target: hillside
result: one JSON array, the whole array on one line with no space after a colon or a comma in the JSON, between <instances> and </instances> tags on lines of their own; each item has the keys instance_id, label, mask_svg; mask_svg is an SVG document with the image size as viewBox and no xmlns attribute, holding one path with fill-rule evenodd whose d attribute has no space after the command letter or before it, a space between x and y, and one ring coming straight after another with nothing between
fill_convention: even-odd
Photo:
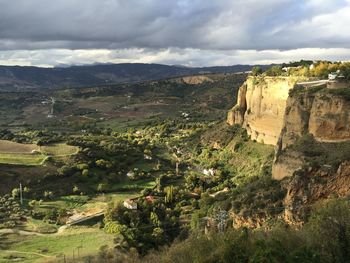
<instances>
[{"instance_id":1,"label":"hillside","mask_svg":"<svg viewBox=\"0 0 350 263\"><path fill-rule=\"evenodd\" d=\"M111 83L128 83L152 80L157 80L174 77L200 74L217 73L229 73L242 72L251 70L252 66L248 65L223 66L219 67L211 67L195 68L179 66L172 66L157 64L127 64L109 64L82 66L75 66L63 68L48 68L30 67L8 66L0 66L0 89L10 91L25 88L41 88L50 89L60 87L79 87L97 85L103 85Z\"/></svg>"}]
</instances>

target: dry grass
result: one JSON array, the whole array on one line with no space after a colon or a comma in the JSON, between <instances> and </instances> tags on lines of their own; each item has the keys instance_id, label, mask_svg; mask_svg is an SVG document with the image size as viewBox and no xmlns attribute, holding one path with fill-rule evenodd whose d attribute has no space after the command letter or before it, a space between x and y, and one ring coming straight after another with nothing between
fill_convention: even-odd
<instances>
[{"instance_id":1,"label":"dry grass","mask_svg":"<svg viewBox=\"0 0 350 263\"><path fill-rule=\"evenodd\" d=\"M46 146L42 146L40 150L41 150L42 153L55 156L63 156L72 155L77 153L79 149L78 147L68 145L64 143L59 143L57 144L53 144Z\"/></svg>"},{"instance_id":2,"label":"dry grass","mask_svg":"<svg viewBox=\"0 0 350 263\"><path fill-rule=\"evenodd\" d=\"M0 153L30 153L34 150L38 150L39 149L37 145L33 144L23 144L5 140L0 140Z\"/></svg>"}]
</instances>

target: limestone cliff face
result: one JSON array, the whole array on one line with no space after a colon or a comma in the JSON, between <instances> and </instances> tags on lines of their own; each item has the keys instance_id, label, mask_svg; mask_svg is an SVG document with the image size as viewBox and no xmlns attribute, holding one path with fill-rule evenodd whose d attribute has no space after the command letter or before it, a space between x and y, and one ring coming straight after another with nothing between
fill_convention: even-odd
<instances>
[{"instance_id":1,"label":"limestone cliff face","mask_svg":"<svg viewBox=\"0 0 350 263\"><path fill-rule=\"evenodd\" d=\"M293 77L254 77L250 76L239 90L237 104L228 114L227 122L232 125L237 124L241 125L246 128L248 133L251 137L251 139L267 144L276 145L281 132L286 105L289 92L294 86L296 82L301 80L301 78Z\"/></svg>"},{"instance_id":2,"label":"limestone cliff face","mask_svg":"<svg viewBox=\"0 0 350 263\"><path fill-rule=\"evenodd\" d=\"M294 150L291 146L295 143L297 139L306 134L312 134L317 141L324 142L338 142L350 140L350 102L343 97L334 95L324 91L312 92L293 90L294 91L287 101L287 105L285 113L284 122L280 137L276 149L275 160L272 171L273 178L280 180L286 177L292 176L295 171L301 168L305 164L303 156ZM303 87L297 87L294 89L303 89Z\"/></svg>"},{"instance_id":3,"label":"limestone cliff face","mask_svg":"<svg viewBox=\"0 0 350 263\"><path fill-rule=\"evenodd\" d=\"M304 82L306 78L290 77L254 77L250 76L239 90L237 104L229 111L227 121L230 125L239 124L245 128L252 139L262 143L276 145L276 152L275 159L272 171L273 178L280 180L281 179L292 176L295 171L302 168L305 164L304 156L299 152L290 147L301 137L306 134L312 134L317 141L322 142L338 142L350 140L350 101L344 96L338 95L328 88L326 82L319 81L309 82Z\"/></svg>"},{"instance_id":4,"label":"limestone cliff face","mask_svg":"<svg viewBox=\"0 0 350 263\"><path fill-rule=\"evenodd\" d=\"M311 110L309 122L309 132L315 136L316 140L323 141L331 142L338 141L350 140L350 102L343 98L343 97L331 95L318 94L315 98Z\"/></svg>"},{"instance_id":5,"label":"limestone cliff face","mask_svg":"<svg viewBox=\"0 0 350 263\"><path fill-rule=\"evenodd\" d=\"M240 88L238 92L237 100L237 104L228 112L228 115L227 120L228 124L232 125L236 124L243 125L244 120L244 116L247 108L246 94L247 90L247 82L245 82Z\"/></svg>"},{"instance_id":6,"label":"limestone cliff face","mask_svg":"<svg viewBox=\"0 0 350 263\"><path fill-rule=\"evenodd\" d=\"M307 133L313 134L316 140L327 142L337 142L345 140L350 140L350 102L341 96L336 96L326 92L319 92L311 93L305 92L298 95L293 95L288 98L283 127L280 138L279 146L283 149L294 143L295 139Z\"/></svg>"}]
</instances>

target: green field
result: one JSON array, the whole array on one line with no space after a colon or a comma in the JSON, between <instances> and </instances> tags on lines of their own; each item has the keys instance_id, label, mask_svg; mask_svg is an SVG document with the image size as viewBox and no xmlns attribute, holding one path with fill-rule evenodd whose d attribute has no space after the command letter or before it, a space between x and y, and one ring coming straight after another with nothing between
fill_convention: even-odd
<instances>
[{"instance_id":1,"label":"green field","mask_svg":"<svg viewBox=\"0 0 350 263\"><path fill-rule=\"evenodd\" d=\"M66 156L75 154L79 151L78 147L68 145L64 143L57 143L59 144L54 144L43 146L40 147L40 151L45 154L55 156Z\"/></svg>"},{"instance_id":2,"label":"green field","mask_svg":"<svg viewBox=\"0 0 350 263\"><path fill-rule=\"evenodd\" d=\"M0 263L11 262L56 262L63 261L63 255L65 255L68 262L73 262L73 252L76 259L96 254L101 246L104 245L113 246L113 242L114 236L106 234L101 230L97 228L83 227L73 227L64 230L61 234L57 234L37 236L28 236L8 235L8 239L16 242L17 243L7 242L6 249L0 250Z\"/></svg>"},{"instance_id":3,"label":"green field","mask_svg":"<svg viewBox=\"0 0 350 263\"><path fill-rule=\"evenodd\" d=\"M3 164L22 165L26 165L30 166L35 165L42 165L45 160L48 156L41 154L21 153L0 153L0 163Z\"/></svg>"},{"instance_id":4,"label":"green field","mask_svg":"<svg viewBox=\"0 0 350 263\"><path fill-rule=\"evenodd\" d=\"M156 185L155 181L151 179L146 179L148 180L132 181L128 181L116 184L111 186L110 190L113 191L132 191L137 192L142 190L146 188L152 188Z\"/></svg>"},{"instance_id":5,"label":"green field","mask_svg":"<svg viewBox=\"0 0 350 263\"><path fill-rule=\"evenodd\" d=\"M149 181L141 181L134 184L129 187L135 190L128 190L129 188L127 184L123 184L118 187L125 190L122 192L114 192L106 194L102 194L91 197L84 195L83 196L77 195L62 196L53 200L45 201L40 204L41 205L36 205L35 210L40 211L50 210L55 209L62 209L73 210L73 209L77 212L85 212L89 211L105 209L110 201L111 202L123 201L123 200L139 196L139 189L147 187L153 187L156 183Z\"/></svg>"}]
</instances>

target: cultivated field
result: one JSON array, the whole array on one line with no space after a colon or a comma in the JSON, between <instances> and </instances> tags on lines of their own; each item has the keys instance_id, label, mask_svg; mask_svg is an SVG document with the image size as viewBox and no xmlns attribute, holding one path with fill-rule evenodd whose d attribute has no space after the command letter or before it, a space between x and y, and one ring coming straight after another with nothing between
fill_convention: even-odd
<instances>
[{"instance_id":1,"label":"cultivated field","mask_svg":"<svg viewBox=\"0 0 350 263\"><path fill-rule=\"evenodd\" d=\"M34 144L25 144L4 140L0 140L0 164L22 165L26 165L30 166L35 165L41 165L44 163L48 156L67 156L72 155L77 153L79 149L76 147L67 145L63 143L47 145L48 146L38 146Z\"/></svg>"},{"instance_id":2,"label":"cultivated field","mask_svg":"<svg viewBox=\"0 0 350 263\"><path fill-rule=\"evenodd\" d=\"M32 153L32 151L38 150L38 146L34 144L26 144L18 143L10 141L4 140L0 140L0 153Z\"/></svg>"},{"instance_id":3,"label":"cultivated field","mask_svg":"<svg viewBox=\"0 0 350 263\"><path fill-rule=\"evenodd\" d=\"M78 147L68 145L64 143L60 143L58 144L53 144L46 146L41 146L40 151L45 154L53 156L66 156L75 154L79 151Z\"/></svg>"},{"instance_id":4,"label":"cultivated field","mask_svg":"<svg viewBox=\"0 0 350 263\"><path fill-rule=\"evenodd\" d=\"M26 165L30 166L35 165L42 165L48 156L41 154L21 153L0 153L0 164L22 165Z\"/></svg>"}]
</instances>

